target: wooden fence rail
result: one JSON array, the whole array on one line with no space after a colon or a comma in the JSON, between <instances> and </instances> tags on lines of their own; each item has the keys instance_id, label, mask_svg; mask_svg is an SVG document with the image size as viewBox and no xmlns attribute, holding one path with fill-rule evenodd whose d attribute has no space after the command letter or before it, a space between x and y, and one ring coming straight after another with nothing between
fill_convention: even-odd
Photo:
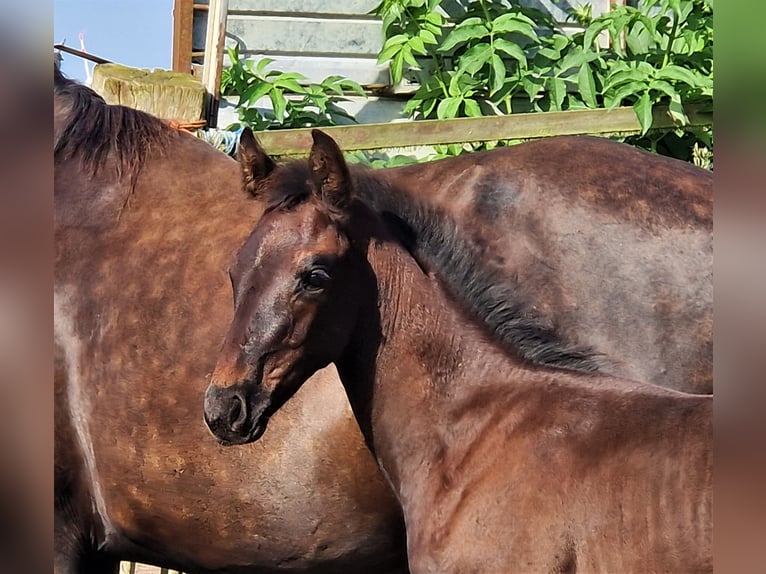
<instances>
[{"instance_id":1,"label":"wooden fence rail","mask_svg":"<svg viewBox=\"0 0 766 574\"><path fill-rule=\"evenodd\" d=\"M626 135L640 134L641 129L633 109L629 107L621 107L610 110L602 109L518 114L442 120L429 120L328 127L321 129L334 138L344 151L367 150L514 139L532 139L560 135L609 135L613 134ZM271 155L301 155L307 153L311 145L311 128L263 131L258 133L259 141ZM691 106L686 109L691 127L712 126L712 113ZM655 109L652 129L667 129L675 126L667 109Z\"/></svg>"}]
</instances>

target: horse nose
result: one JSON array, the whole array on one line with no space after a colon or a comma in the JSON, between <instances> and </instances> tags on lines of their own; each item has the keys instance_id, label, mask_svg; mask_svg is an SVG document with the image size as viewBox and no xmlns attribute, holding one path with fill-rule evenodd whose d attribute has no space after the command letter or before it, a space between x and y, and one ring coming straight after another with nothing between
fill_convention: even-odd
<instances>
[{"instance_id":1,"label":"horse nose","mask_svg":"<svg viewBox=\"0 0 766 574\"><path fill-rule=\"evenodd\" d=\"M206 424L215 437L224 442L235 442L238 437L246 432L245 425L248 418L248 407L244 394L241 390L230 387L221 387L214 385L210 385L205 393L204 404L204 415Z\"/></svg>"}]
</instances>

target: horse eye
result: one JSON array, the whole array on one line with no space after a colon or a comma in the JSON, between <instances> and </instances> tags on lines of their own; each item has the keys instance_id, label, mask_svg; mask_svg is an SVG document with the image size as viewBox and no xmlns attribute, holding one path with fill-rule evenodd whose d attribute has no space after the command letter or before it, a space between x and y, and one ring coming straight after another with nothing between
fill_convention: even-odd
<instances>
[{"instance_id":1,"label":"horse eye","mask_svg":"<svg viewBox=\"0 0 766 574\"><path fill-rule=\"evenodd\" d=\"M309 271L303 278L302 283L304 288L310 291L318 291L324 288L330 279L328 274L324 269L316 268Z\"/></svg>"}]
</instances>

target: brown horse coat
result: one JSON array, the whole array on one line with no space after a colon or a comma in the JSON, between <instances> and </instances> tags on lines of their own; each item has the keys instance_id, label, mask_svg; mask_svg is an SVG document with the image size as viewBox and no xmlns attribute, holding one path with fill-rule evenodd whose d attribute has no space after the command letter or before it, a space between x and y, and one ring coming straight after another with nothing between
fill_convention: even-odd
<instances>
[{"instance_id":1,"label":"brown horse coat","mask_svg":"<svg viewBox=\"0 0 766 574\"><path fill-rule=\"evenodd\" d=\"M145 114L103 103L92 91L56 76L54 90L55 220L56 253L55 286L55 572L112 572L118 559L141 561L192 572L347 571L349 563L366 572L385 571L403 564L401 514L360 436L334 370L321 374L286 406L262 443L231 451L216 445L200 420L199 405L232 309L225 268L264 207L240 193L241 174L237 164L196 139L174 132ZM626 286L665 285L671 269L698 268L698 281L705 286L710 268L693 253L670 251L659 257L613 258L615 278L583 301L568 297L547 299L546 289L536 289L534 305L572 335L578 333L576 307L612 308L616 317L581 325L584 345L620 339L621 351L612 359L623 369L643 369L642 344L622 344L641 332L629 318L635 303ZM432 200L457 207L486 196L494 208L466 212L466 230L476 233L516 234L514 206L557 184L565 195L564 180L551 170L541 171L538 185L529 171L518 195L511 188L474 185L476 177L438 187ZM700 312L702 328L711 312L706 286L700 296L674 279L675 304L661 307L663 320L649 340L669 373L697 351L707 356L708 342L686 334L688 320ZM406 194L426 192L423 182L439 176L451 164L466 169L461 158L432 165L381 171ZM525 280L517 289L529 289L532 277L521 264L515 271L508 247L490 236L485 245L488 258L504 259L509 273ZM524 145L497 153L512 172L501 177L512 182L529 162ZM531 145L554 163L573 161L560 156L572 140L555 138ZM646 186L677 188L681 204L691 201L677 180L651 179L652 170L646 170ZM269 159L261 152L252 165L258 182ZM657 224L638 237L650 243L666 231ZM626 146L605 142L621 160L636 153ZM599 143L586 139L578 149L586 159ZM478 213L506 213L492 223ZM625 225L602 226L603 237ZM558 281L554 275L538 275L552 286ZM633 285L627 269L642 271ZM708 176L696 174L703 190ZM557 313L561 301L570 311Z\"/></svg>"},{"instance_id":2,"label":"brown horse coat","mask_svg":"<svg viewBox=\"0 0 766 574\"><path fill-rule=\"evenodd\" d=\"M55 169L55 340L56 344L55 463L55 573L115 572L117 560L134 560L192 572L389 572L405 570L403 528L396 502L364 444L333 368L316 375L316 386L297 399L265 442L240 449L224 449L211 438L198 411L220 342L232 312L227 262L262 213L263 206L241 192L241 175L237 163L195 137L174 132L149 116L116 106L106 106L88 89L60 79L56 94L56 132L60 134ZM87 142L115 142L103 149L103 165L94 176L87 167ZM134 189L130 188L131 160L144 162ZM65 146L79 135L64 130L84 130L82 147L72 150Z\"/></svg>"},{"instance_id":3,"label":"brown horse coat","mask_svg":"<svg viewBox=\"0 0 766 574\"><path fill-rule=\"evenodd\" d=\"M436 267L442 275L454 273L443 264L469 265L473 246L448 231L442 236L446 245L423 245L417 261L402 245L408 238L354 198L355 185L334 141L316 130L309 165L295 164L274 175L262 190L271 204L241 249L232 270L235 314L206 395L205 414L210 429L221 441L245 443L260 438L271 418L319 367L335 362L361 429L402 505L407 531L409 565L414 574L429 572L712 572L712 396L689 395L655 386L586 373L588 355L567 346L536 319L521 318L510 328L524 334L526 345L544 348L549 366L543 367L506 351L459 304L466 292L446 291L437 276L424 272L424 265ZM437 219L423 206L410 221L417 232L428 233ZM469 290L492 292L493 284L473 284ZM519 310L500 299L496 305Z\"/></svg>"},{"instance_id":4,"label":"brown horse coat","mask_svg":"<svg viewBox=\"0 0 766 574\"><path fill-rule=\"evenodd\" d=\"M493 260L515 284L518 299L528 301L535 312L566 338L601 352L603 370L620 377L648 381L687 392L712 393L713 223L713 173L685 163L600 138L579 136L542 139L516 146L418 165L374 172L399 196L419 198L449 214L479 246L485 260ZM365 198L378 209L386 205L389 193L380 198Z\"/></svg>"}]
</instances>

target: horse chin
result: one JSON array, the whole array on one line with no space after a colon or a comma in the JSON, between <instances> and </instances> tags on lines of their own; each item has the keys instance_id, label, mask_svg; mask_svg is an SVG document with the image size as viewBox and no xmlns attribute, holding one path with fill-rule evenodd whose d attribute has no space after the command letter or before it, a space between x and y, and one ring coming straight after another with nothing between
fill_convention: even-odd
<instances>
[{"instance_id":1,"label":"horse chin","mask_svg":"<svg viewBox=\"0 0 766 574\"><path fill-rule=\"evenodd\" d=\"M248 435L247 439L242 444L254 442L260 439L265 432L269 421L269 417L264 415L257 420L254 424L252 429Z\"/></svg>"},{"instance_id":2,"label":"horse chin","mask_svg":"<svg viewBox=\"0 0 766 574\"><path fill-rule=\"evenodd\" d=\"M228 432L223 436L216 433L212 433L220 445L225 446L234 446L248 444L257 441L262 437L266 430L268 422L268 419L264 418L253 425L251 429L242 434L238 433Z\"/></svg>"}]
</instances>

